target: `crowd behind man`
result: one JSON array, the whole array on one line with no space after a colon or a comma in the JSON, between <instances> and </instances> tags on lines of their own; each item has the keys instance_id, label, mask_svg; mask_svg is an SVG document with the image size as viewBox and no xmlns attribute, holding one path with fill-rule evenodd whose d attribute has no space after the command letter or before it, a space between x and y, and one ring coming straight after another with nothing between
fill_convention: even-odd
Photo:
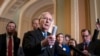
<instances>
[{"instance_id":1,"label":"crowd behind man","mask_svg":"<svg viewBox=\"0 0 100 56\"><path fill-rule=\"evenodd\" d=\"M68 34L64 35L62 32L58 33L54 36L50 33L48 31L51 25L51 24L53 21L52 15L48 12L44 12L38 17L40 18L34 18L32 21L32 28L34 28L30 31L28 31L24 34L23 41L21 49L22 48L20 51L20 45L19 47L20 41L20 40L17 36L16 25L13 21L9 22L8 23L6 27L6 33L0 34L0 56L100 56L100 40L97 38L99 34L100 28L100 23L96 23L96 30L95 28L94 33L92 37L90 30L86 29L82 29L81 31L82 41L81 43L77 44L77 41L74 39ZM21 53L24 55L19 54Z\"/></svg>"}]
</instances>

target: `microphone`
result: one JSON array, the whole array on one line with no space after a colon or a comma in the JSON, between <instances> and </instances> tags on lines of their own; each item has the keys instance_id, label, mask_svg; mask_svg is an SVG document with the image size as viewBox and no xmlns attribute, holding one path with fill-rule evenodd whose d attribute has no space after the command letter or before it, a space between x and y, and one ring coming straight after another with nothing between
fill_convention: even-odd
<instances>
[{"instance_id":1,"label":"microphone","mask_svg":"<svg viewBox=\"0 0 100 56\"><path fill-rule=\"evenodd\" d=\"M53 36L56 36L57 28L57 26L53 26L52 33Z\"/></svg>"},{"instance_id":2,"label":"microphone","mask_svg":"<svg viewBox=\"0 0 100 56\"><path fill-rule=\"evenodd\" d=\"M98 25L100 22L98 17L97 20Z\"/></svg>"},{"instance_id":3,"label":"microphone","mask_svg":"<svg viewBox=\"0 0 100 56\"><path fill-rule=\"evenodd\" d=\"M57 30L57 26L53 26L52 31L52 33L51 33L53 36L54 38L56 36ZM53 43L52 45L51 43L50 48L52 48Z\"/></svg>"},{"instance_id":4,"label":"microphone","mask_svg":"<svg viewBox=\"0 0 100 56\"><path fill-rule=\"evenodd\" d=\"M97 20L97 24L100 24L100 21L98 17Z\"/></svg>"},{"instance_id":5,"label":"microphone","mask_svg":"<svg viewBox=\"0 0 100 56\"><path fill-rule=\"evenodd\" d=\"M83 56L85 56L85 54L83 53L78 49L71 45L69 47L79 54Z\"/></svg>"}]
</instances>

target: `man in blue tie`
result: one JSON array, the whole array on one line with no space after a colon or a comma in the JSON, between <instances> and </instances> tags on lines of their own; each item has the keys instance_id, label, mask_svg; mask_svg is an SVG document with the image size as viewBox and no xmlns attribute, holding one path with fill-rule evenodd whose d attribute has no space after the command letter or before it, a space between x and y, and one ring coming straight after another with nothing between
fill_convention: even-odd
<instances>
[{"instance_id":1,"label":"man in blue tie","mask_svg":"<svg viewBox=\"0 0 100 56\"><path fill-rule=\"evenodd\" d=\"M25 55L26 56L54 56L55 51L60 50L61 49L56 49L57 46L55 44L55 37L51 35L48 31L53 20L52 15L48 12L44 12L40 15L39 20L40 25L39 23L40 26L37 30L31 31L24 34L23 44L22 44ZM63 54L61 55L60 52L56 52L60 54L59 55L64 56L67 54ZM44 35L46 34L44 34L46 31L47 35L46 38ZM53 45L51 49L50 46L52 45Z\"/></svg>"}]
</instances>

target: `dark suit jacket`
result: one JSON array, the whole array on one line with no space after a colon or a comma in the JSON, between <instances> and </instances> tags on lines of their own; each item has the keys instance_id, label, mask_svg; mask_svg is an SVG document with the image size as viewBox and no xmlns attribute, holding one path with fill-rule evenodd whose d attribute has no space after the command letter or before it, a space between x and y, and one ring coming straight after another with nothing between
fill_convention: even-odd
<instances>
[{"instance_id":1,"label":"dark suit jacket","mask_svg":"<svg viewBox=\"0 0 100 56\"><path fill-rule=\"evenodd\" d=\"M6 56L6 51L7 49L6 46L7 48L6 43L6 34L1 34L0 37L0 56ZM14 46L14 56L17 56L17 52L19 47L20 41L20 40L17 36L13 36Z\"/></svg>"},{"instance_id":2,"label":"dark suit jacket","mask_svg":"<svg viewBox=\"0 0 100 56\"><path fill-rule=\"evenodd\" d=\"M50 48L50 46L45 47L42 51L41 42L42 40L46 38L44 37L43 36L42 31L40 29L36 29L38 30L30 31L24 34L24 37L22 45L23 46L23 50L25 54L25 56L54 56L55 51L56 49L55 48L56 46L54 44L53 48ZM49 32L48 35L50 34Z\"/></svg>"},{"instance_id":3,"label":"dark suit jacket","mask_svg":"<svg viewBox=\"0 0 100 56\"><path fill-rule=\"evenodd\" d=\"M99 43L97 39L99 31L97 29L96 31L95 29L94 34L91 41L88 46L88 52L92 54L93 55L99 56L96 54L98 53L94 53L98 51L96 50L98 43ZM84 43L83 42L79 44L78 43L77 48L82 51L84 50Z\"/></svg>"}]
</instances>

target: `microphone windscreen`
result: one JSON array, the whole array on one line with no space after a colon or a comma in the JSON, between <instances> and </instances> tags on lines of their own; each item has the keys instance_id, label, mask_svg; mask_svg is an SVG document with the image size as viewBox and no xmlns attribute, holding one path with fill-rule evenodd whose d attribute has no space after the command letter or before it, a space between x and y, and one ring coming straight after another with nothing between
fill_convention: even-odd
<instances>
[{"instance_id":1,"label":"microphone windscreen","mask_svg":"<svg viewBox=\"0 0 100 56\"><path fill-rule=\"evenodd\" d=\"M57 31L57 26L53 26L52 33L53 36L55 36Z\"/></svg>"}]
</instances>

